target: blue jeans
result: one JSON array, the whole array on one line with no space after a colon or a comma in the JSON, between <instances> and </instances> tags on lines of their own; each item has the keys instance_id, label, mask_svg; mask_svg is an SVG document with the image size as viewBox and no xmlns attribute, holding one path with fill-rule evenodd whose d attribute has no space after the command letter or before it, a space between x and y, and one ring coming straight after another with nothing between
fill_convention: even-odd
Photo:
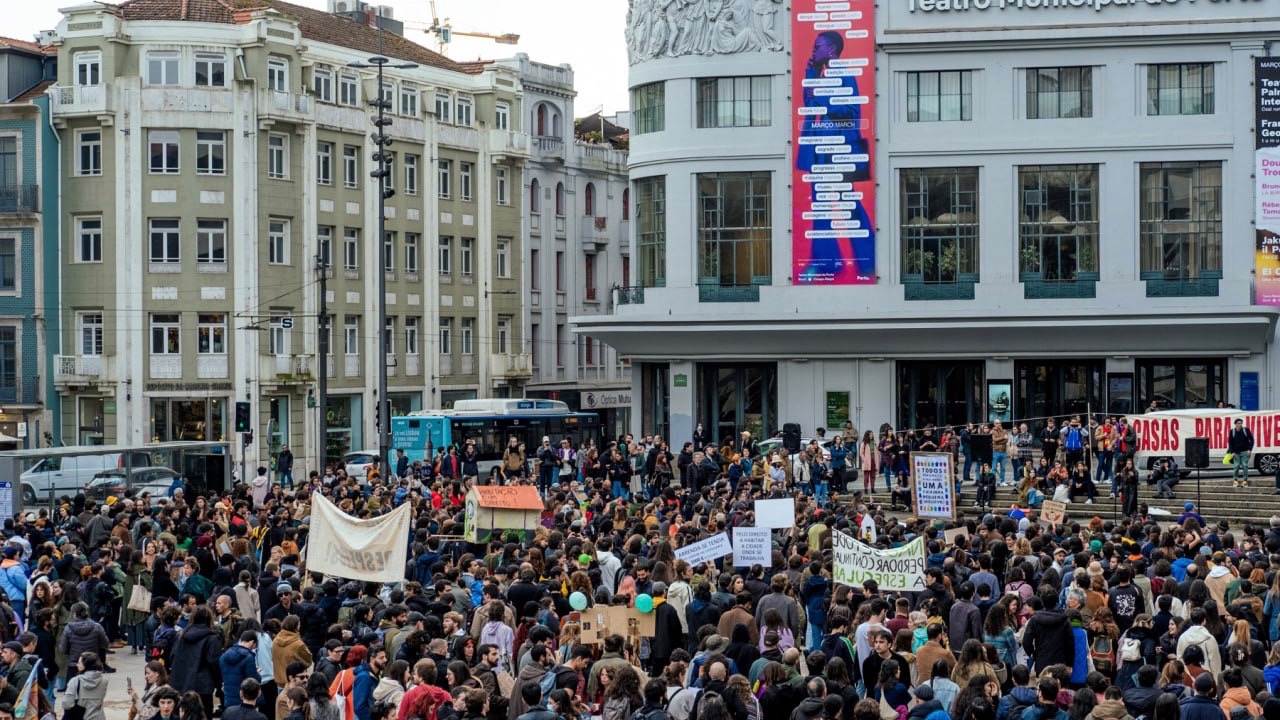
<instances>
[{"instance_id":1,"label":"blue jeans","mask_svg":"<svg viewBox=\"0 0 1280 720\"><path fill-rule=\"evenodd\" d=\"M829 495L829 480L818 480L816 484L815 497L816 501L820 504L825 504Z\"/></svg>"},{"instance_id":2,"label":"blue jeans","mask_svg":"<svg viewBox=\"0 0 1280 720\"><path fill-rule=\"evenodd\" d=\"M999 483L1003 484L1005 481L1005 467L1007 456L1007 452L993 452L993 469L997 475Z\"/></svg>"},{"instance_id":3,"label":"blue jeans","mask_svg":"<svg viewBox=\"0 0 1280 720\"><path fill-rule=\"evenodd\" d=\"M891 487L893 476L892 462L882 467L886 485L886 488Z\"/></svg>"},{"instance_id":4,"label":"blue jeans","mask_svg":"<svg viewBox=\"0 0 1280 720\"><path fill-rule=\"evenodd\" d=\"M968 481L972 480L971 470L974 464L974 462L970 454L966 452L964 455L964 466L963 477L964 481Z\"/></svg>"},{"instance_id":5,"label":"blue jeans","mask_svg":"<svg viewBox=\"0 0 1280 720\"><path fill-rule=\"evenodd\" d=\"M1111 494L1115 494L1117 490L1115 478L1112 467L1113 451L1101 451L1096 454L1097 464L1097 468L1095 472L1095 484L1099 484L1105 480L1110 480L1111 484L1110 489Z\"/></svg>"},{"instance_id":6,"label":"blue jeans","mask_svg":"<svg viewBox=\"0 0 1280 720\"><path fill-rule=\"evenodd\" d=\"M294 482L291 470L285 470L277 472L279 483L282 488L291 488Z\"/></svg>"},{"instance_id":7,"label":"blue jeans","mask_svg":"<svg viewBox=\"0 0 1280 720\"><path fill-rule=\"evenodd\" d=\"M622 481L613 479L611 487L612 495L615 498L627 498L627 491Z\"/></svg>"},{"instance_id":8,"label":"blue jeans","mask_svg":"<svg viewBox=\"0 0 1280 720\"><path fill-rule=\"evenodd\" d=\"M807 635L805 647L811 650L818 648L820 646L823 635L823 630L818 626L809 621L807 624Z\"/></svg>"},{"instance_id":9,"label":"blue jeans","mask_svg":"<svg viewBox=\"0 0 1280 720\"><path fill-rule=\"evenodd\" d=\"M1233 481L1240 479L1247 483L1249 476L1249 467L1250 451L1235 453L1233 456L1233 468L1232 475Z\"/></svg>"}]
</instances>

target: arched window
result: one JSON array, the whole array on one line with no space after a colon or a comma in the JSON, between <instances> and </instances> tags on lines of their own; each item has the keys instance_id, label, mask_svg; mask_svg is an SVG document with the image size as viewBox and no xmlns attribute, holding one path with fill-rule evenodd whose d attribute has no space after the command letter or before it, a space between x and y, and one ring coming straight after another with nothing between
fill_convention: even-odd
<instances>
[{"instance_id":1,"label":"arched window","mask_svg":"<svg viewBox=\"0 0 1280 720\"><path fill-rule=\"evenodd\" d=\"M539 104L536 109L535 120L536 136L547 136L547 108L545 104Z\"/></svg>"},{"instance_id":2,"label":"arched window","mask_svg":"<svg viewBox=\"0 0 1280 720\"><path fill-rule=\"evenodd\" d=\"M529 206L531 214L536 214L540 213L540 186L539 182L536 178L531 181L530 187Z\"/></svg>"},{"instance_id":3,"label":"arched window","mask_svg":"<svg viewBox=\"0 0 1280 720\"><path fill-rule=\"evenodd\" d=\"M556 188L555 197L555 215L562 218L565 214L565 191L563 183L558 183Z\"/></svg>"},{"instance_id":4,"label":"arched window","mask_svg":"<svg viewBox=\"0 0 1280 720\"><path fill-rule=\"evenodd\" d=\"M629 220L630 216L630 199L629 188L624 188L622 195L622 220Z\"/></svg>"},{"instance_id":5,"label":"arched window","mask_svg":"<svg viewBox=\"0 0 1280 720\"><path fill-rule=\"evenodd\" d=\"M595 188L593 183L587 183L584 190L584 214L592 217L596 215L595 206Z\"/></svg>"}]
</instances>

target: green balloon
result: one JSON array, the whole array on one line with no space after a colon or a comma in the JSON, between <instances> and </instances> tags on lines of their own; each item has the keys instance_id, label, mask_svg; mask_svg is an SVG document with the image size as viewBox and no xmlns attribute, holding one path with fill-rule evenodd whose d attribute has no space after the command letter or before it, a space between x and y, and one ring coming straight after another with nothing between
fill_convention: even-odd
<instances>
[{"instance_id":1,"label":"green balloon","mask_svg":"<svg viewBox=\"0 0 1280 720\"><path fill-rule=\"evenodd\" d=\"M589 565L593 559L591 555L583 553L579 556L578 560L580 565Z\"/></svg>"},{"instance_id":2,"label":"green balloon","mask_svg":"<svg viewBox=\"0 0 1280 720\"><path fill-rule=\"evenodd\" d=\"M654 607L654 599L649 594L639 594L635 601L635 608L642 613L647 614L653 611Z\"/></svg>"}]
</instances>

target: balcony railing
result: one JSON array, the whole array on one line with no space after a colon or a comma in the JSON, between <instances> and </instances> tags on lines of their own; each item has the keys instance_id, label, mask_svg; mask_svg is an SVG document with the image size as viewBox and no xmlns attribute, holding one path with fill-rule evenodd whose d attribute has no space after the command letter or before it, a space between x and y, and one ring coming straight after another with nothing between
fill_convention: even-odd
<instances>
[{"instance_id":1,"label":"balcony railing","mask_svg":"<svg viewBox=\"0 0 1280 720\"><path fill-rule=\"evenodd\" d=\"M725 284L713 279L704 279L698 281L699 302L759 302L759 287L768 283L764 281L755 281L749 284L737 285Z\"/></svg>"},{"instance_id":2,"label":"balcony railing","mask_svg":"<svg viewBox=\"0 0 1280 720\"><path fill-rule=\"evenodd\" d=\"M1086 271L1077 271L1071 279L1046 279L1038 272L1021 272L1019 278L1024 286L1024 299L1086 299L1096 297L1096 285L1100 276L1098 272Z\"/></svg>"},{"instance_id":3,"label":"balcony railing","mask_svg":"<svg viewBox=\"0 0 1280 720\"><path fill-rule=\"evenodd\" d=\"M55 115L78 114L91 114L104 113L109 109L107 99L108 95L104 86L88 86L61 85L53 87L52 100L52 110Z\"/></svg>"},{"instance_id":4,"label":"balcony railing","mask_svg":"<svg viewBox=\"0 0 1280 720\"><path fill-rule=\"evenodd\" d=\"M40 381L39 375L31 377L17 377L12 385L0 385L0 402L7 404L22 405L37 405L41 402L39 393Z\"/></svg>"},{"instance_id":5,"label":"balcony railing","mask_svg":"<svg viewBox=\"0 0 1280 720\"><path fill-rule=\"evenodd\" d=\"M538 136L533 139L534 153L535 157L564 160L564 142L561 138L552 136Z\"/></svg>"},{"instance_id":6,"label":"balcony railing","mask_svg":"<svg viewBox=\"0 0 1280 720\"><path fill-rule=\"evenodd\" d=\"M961 273L952 281L928 282L918 275L907 275L903 277L904 294L905 300L911 301L922 300L973 300L975 296L975 288L978 281L978 273Z\"/></svg>"},{"instance_id":7,"label":"balcony railing","mask_svg":"<svg viewBox=\"0 0 1280 720\"><path fill-rule=\"evenodd\" d=\"M27 214L39 212L39 185L29 184L31 185L0 185L0 213L9 214Z\"/></svg>"},{"instance_id":8,"label":"balcony railing","mask_svg":"<svg viewBox=\"0 0 1280 720\"><path fill-rule=\"evenodd\" d=\"M1202 270L1197 277L1185 277L1176 272L1145 271L1139 276L1145 281L1147 297L1215 297L1219 295L1219 286L1222 276L1222 270Z\"/></svg>"},{"instance_id":9,"label":"balcony railing","mask_svg":"<svg viewBox=\"0 0 1280 720\"><path fill-rule=\"evenodd\" d=\"M302 121L310 118L312 111L312 98L304 94L291 93L264 89L260 91L260 114L269 118L275 118L288 121Z\"/></svg>"},{"instance_id":10,"label":"balcony railing","mask_svg":"<svg viewBox=\"0 0 1280 720\"><path fill-rule=\"evenodd\" d=\"M261 370L263 382L281 384L310 382L314 379L313 366L314 359L311 355L297 354L283 354L279 355L267 355L262 357Z\"/></svg>"},{"instance_id":11,"label":"balcony railing","mask_svg":"<svg viewBox=\"0 0 1280 720\"><path fill-rule=\"evenodd\" d=\"M642 304L645 302L645 288L641 286L616 286L613 288L614 296L614 304L619 305Z\"/></svg>"},{"instance_id":12,"label":"balcony railing","mask_svg":"<svg viewBox=\"0 0 1280 720\"><path fill-rule=\"evenodd\" d=\"M495 354L490 357L491 376L498 381L505 381L532 378L532 372L531 355L527 353L507 353L503 354Z\"/></svg>"},{"instance_id":13,"label":"balcony railing","mask_svg":"<svg viewBox=\"0 0 1280 720\"><path fill-rule=\"evenodd\" d=\"M54 359L53 371L55 383L65 385L107 381L111 380L112 357L97 355L92 356L74 355L56 355Z\"/></svg>"}]
</instances>

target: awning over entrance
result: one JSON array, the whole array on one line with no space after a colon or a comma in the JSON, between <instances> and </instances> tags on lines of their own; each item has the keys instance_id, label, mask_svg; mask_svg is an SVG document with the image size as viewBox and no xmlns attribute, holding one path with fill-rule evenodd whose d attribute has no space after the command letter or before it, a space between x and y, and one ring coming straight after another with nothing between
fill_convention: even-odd
<instances>
[{"instance_id":1,"label":"awning over entrance","mask_svg":"<svg viewBox=\"0 0 1280 720\"><path fill-rule=\"evenodd\" d=\"M807 318L764 317L747 321L682 320L677 316L587 316L572 318L576 331L606 342L623 355L637 360L857 357L1031 356L1116 355L1224 355L1261 353L1274 335L1277 315L1273 310L1259 307L1240 312L1212 311L1154 315L1087 312L1078 316L1064 300L1062 317L1029 316L1022 318L963 317Z\"/></svg>"}]
</instances>

